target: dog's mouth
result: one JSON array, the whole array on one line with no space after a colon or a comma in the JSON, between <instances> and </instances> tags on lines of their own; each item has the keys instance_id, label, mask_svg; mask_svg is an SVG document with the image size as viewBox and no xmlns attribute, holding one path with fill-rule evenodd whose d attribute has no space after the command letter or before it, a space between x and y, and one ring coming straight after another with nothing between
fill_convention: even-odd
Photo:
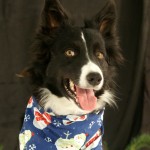
<instances>
[{"instance_id":1,"label":"dog's mouth","mask_svg":"<svg viewBox=\"0 0 150 150\"><path fill-rule=\"evenodd\" d=\"M95 95L95 93L93 89L85 89L78 87L80 86L75 85L73 81L69 79L66 79L64 83L64 87L66 91L69 96L70 97L75 100L75 101L80 108L84 110L91 111L93 111L95 108L97 103L97 99Z\"/></svg>"}]
</instances>

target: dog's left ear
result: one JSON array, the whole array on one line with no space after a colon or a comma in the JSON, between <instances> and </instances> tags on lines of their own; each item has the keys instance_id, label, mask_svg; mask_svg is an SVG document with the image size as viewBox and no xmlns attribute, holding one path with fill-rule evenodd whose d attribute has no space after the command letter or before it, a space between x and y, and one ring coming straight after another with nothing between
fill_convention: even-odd
<instances>
[{"instance_id":1,"label":"dog's left ear","mask_svg":"<svg viewBox=\"0 0 150 150\"><path fill-rule=\"evenodd\" d=\"M58 28L61 24L65 23L68 19L68 15L66 11L62 6L59 0L45 0L45 4L42 14L42 20L43 26L50 29L50 30L54 28Z\"/></svg>"},{"instance_id":2,"label":"dog's left ear","mask_svg":"<svg viewBox=\"0 0 150 150\"><path fill-rule=\"evenodd\" d=\"M97 15L93 17L94 26L93 27L98 29L104 38L105 39L107 39L105 45L108 56L107 60L110 65L115 65L113 64L119 65L123 63L124 59L122 55L120 46L119 46L117 33L116 28L117 14L116 9L116 5L114 1L112 0L107 0L106 4L104 6L101 10Z\"/></svg>"},{"instance_id":3,"label":"dog's left ear","mask_svg":"<svg viewBox=\"0 0 150 150\"><path fill-rule=\"evenodd\" d=\"M96 26L96 27L101 33L104 37L106 37L110 36L114 34L116 29L115 30L116 24L116 7L114 1L110 0L108 1L107 1L103 8L101 10L97 15L93 17L93 21L95 22Z\"/></svg>"}]
</instances>

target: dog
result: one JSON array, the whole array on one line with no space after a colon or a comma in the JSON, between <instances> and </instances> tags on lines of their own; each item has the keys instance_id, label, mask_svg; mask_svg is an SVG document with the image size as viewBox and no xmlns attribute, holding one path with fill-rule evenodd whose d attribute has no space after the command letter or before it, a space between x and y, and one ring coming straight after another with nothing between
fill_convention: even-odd
<instances>
[{"instance_id":1,"label":"dog","mask_svg":"<svg viewBox=\"0 0 150 150\"><path fill-rule=\"evenodd\" d=\"M20 146L20 150L28 149L46 150L50 149L55 150L102 150L102 136L104 131L103 126L103 119L104 109L106 104L113 105L115 104L114 95L114 79L117 67L122 63L123 59L119 45L116 29L116 8L114 2L112 1L107 2L103 8L92 18L84 20L84 26L75 26L70 16L58 0L45 0L45 5L42 14L42 22L37 33L32 47L31 58L32 58L27 68L24 69L20 74L21 77L27 76L30 77L33 90L33 94L28 103L25 114L23 126L20 132L19 138Z\"/></svg>"}]
</instances>

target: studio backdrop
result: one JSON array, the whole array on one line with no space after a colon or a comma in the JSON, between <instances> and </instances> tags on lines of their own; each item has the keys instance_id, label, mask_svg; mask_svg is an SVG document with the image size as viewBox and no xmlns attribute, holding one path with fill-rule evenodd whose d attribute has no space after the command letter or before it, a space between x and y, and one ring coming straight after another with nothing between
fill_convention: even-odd
<instances>
[{"instance_id":1,"label":"studio backdrop","mask_svg":"<svg viewBox=\"0 0 150 150\"><path fill-rule=\"evenodd\" d=\"M105 130L104 140L108 145L110 150L124 150L130 141L132 137L134 137L142 132L149 132L150 130L149 124L150 96L150 43L150 4L150 0L116 0L118 11L118 33L120 37L120 44L123 50L123 54L125 58L124 64L119 68L118 73L116 94L118 108L114 108L106 107L104 120ZM25 108L28 100L31 95L30 87L27 80L18 79L15 75L27 65L29 56L28 53L35 33L39 22L41 11L45 0L0 0L0 145L3 145L4 150L16 150L16 146L18 141L18 134L21 127L21 117L23 117ZM78 24L82 23L81 21L84 16L89 17L93 14L99 11L107 0L61 0L64 7L68 9L75 18Z\"/></svg>"}]
</instances>

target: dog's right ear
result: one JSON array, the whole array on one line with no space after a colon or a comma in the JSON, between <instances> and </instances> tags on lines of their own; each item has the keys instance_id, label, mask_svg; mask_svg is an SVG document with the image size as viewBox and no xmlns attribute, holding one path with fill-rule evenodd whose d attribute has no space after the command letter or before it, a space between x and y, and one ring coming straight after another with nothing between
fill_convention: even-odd
<instances>
[{"instance_id":1,"label":"dog's right ear","mask_svg":"<svg viewBox=\"0 0 150 150\"><path fill-rule=\"evenodd\" d=\"M68 16L65 10L62 6L59 0L45 0L45 4L42 14L42 25L45 27L50 29L57 28L61 25L67 22L68 20Z\"/></svg>"},{"instance_id":2,"label":"dog's right ear","mask_svg":"<svg viewBox=\"0 0 150 150\"><path fill-rule=\"evenodd\" d=\"M116 33L116 20L117 16L116 11L116 5L114 1L112 0L110 0L107 2L106 3L102 10L96 15L94 19L95 19L95 21L98 26L97 28L98 28L101 33L104 37L109 36L111 37L112 36Z\"/></svg>"}]
</instances>

